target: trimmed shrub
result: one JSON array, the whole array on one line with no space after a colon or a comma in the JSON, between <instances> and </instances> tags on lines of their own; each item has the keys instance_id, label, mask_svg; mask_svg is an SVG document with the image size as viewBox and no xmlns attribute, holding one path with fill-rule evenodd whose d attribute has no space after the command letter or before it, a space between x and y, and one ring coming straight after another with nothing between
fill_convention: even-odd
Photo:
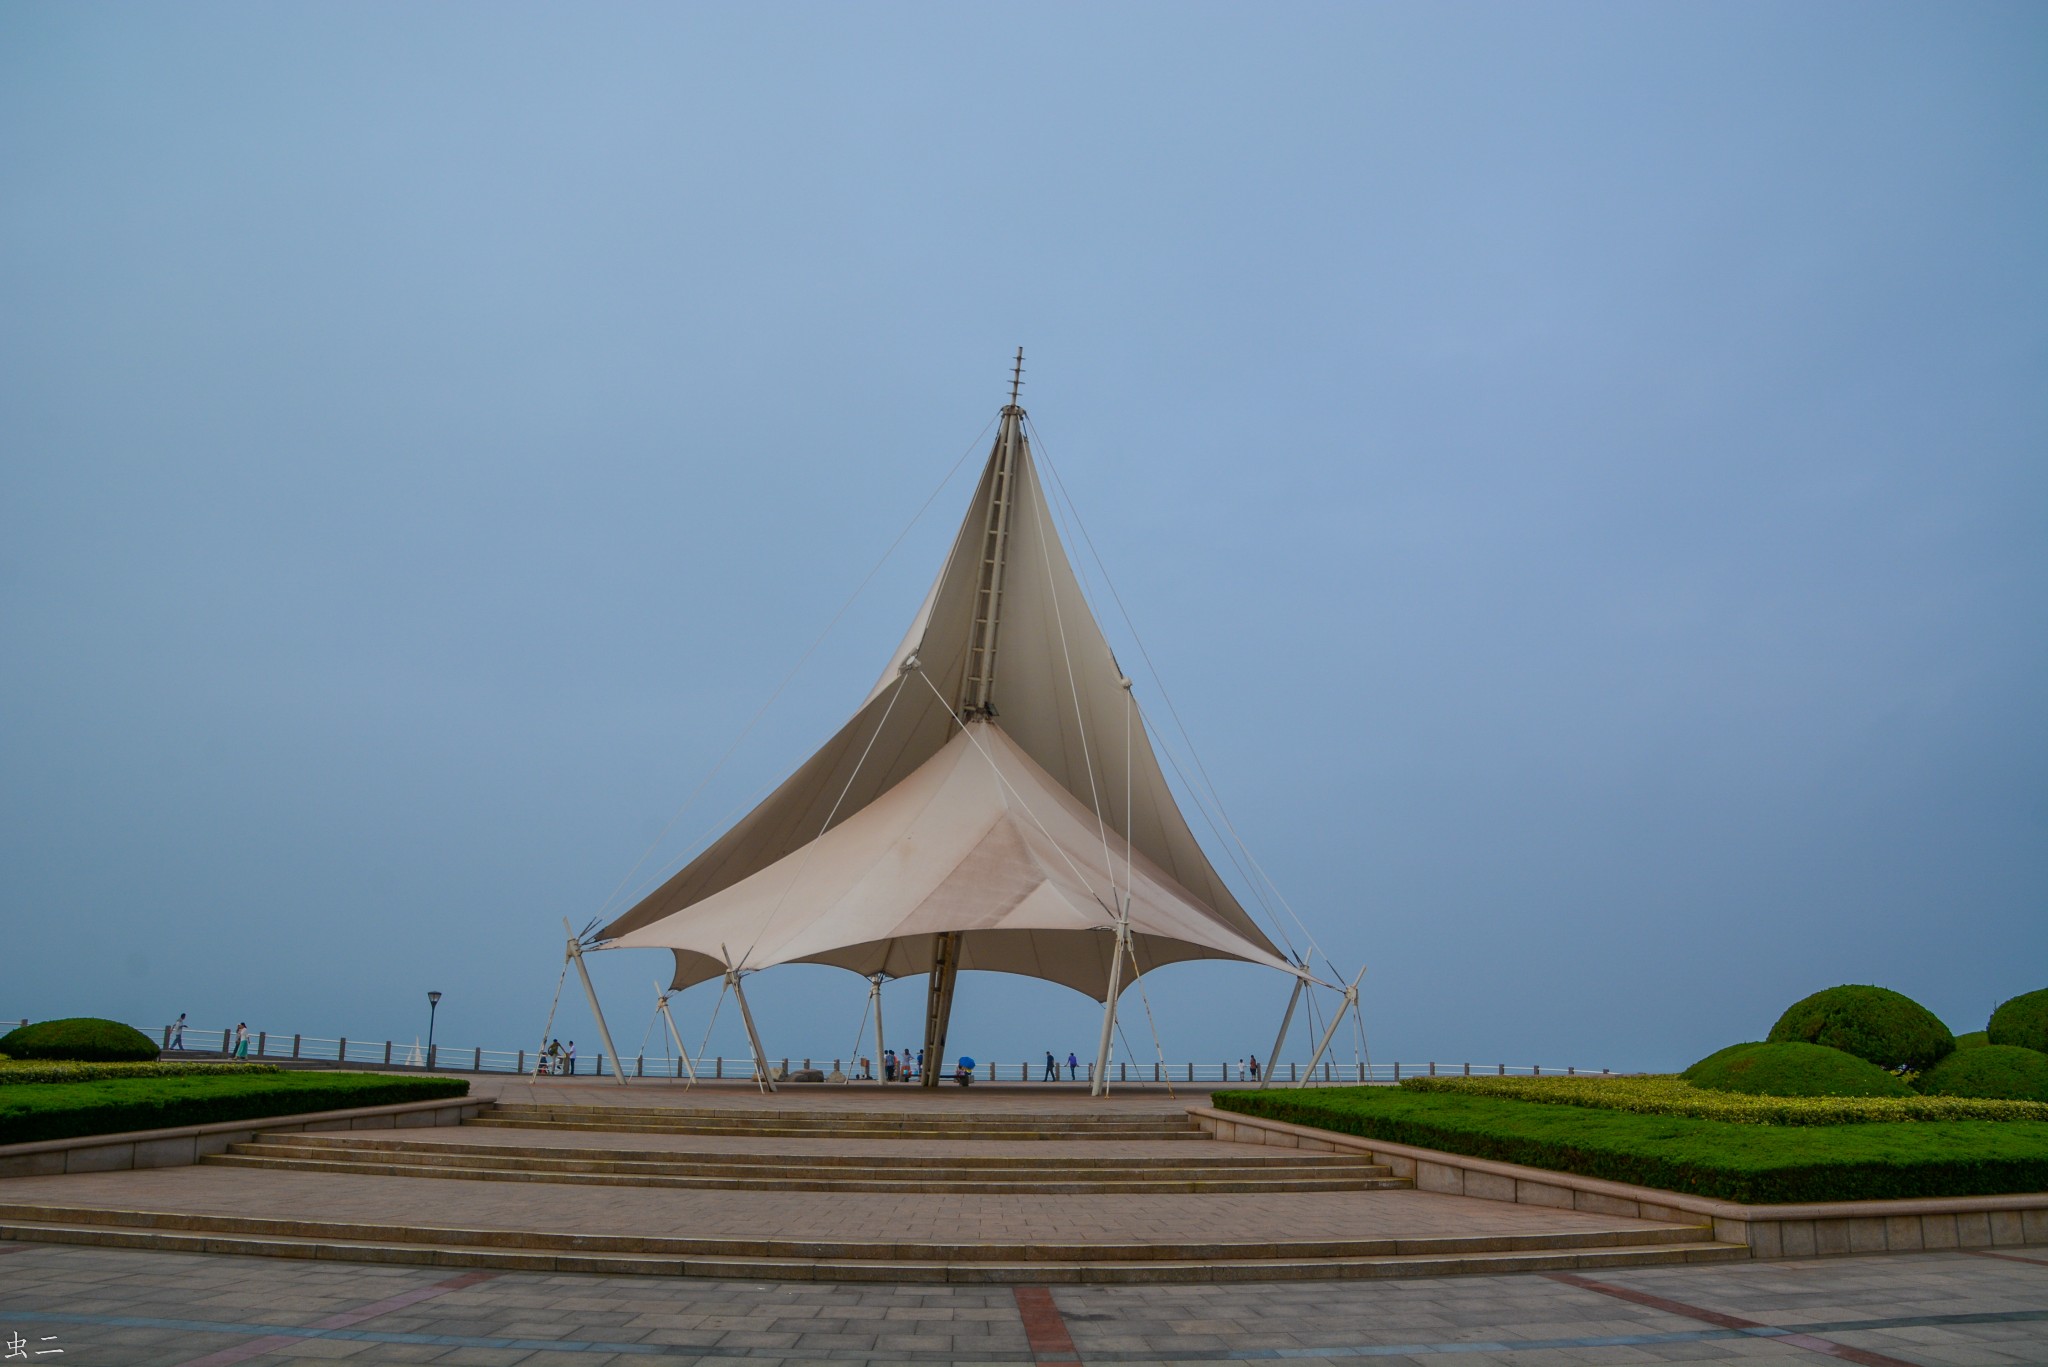
<instances>
[{"instance_id":1,"label":"trimmed shrub","mask_svg":"<svg viewBox=\"0 0 2048 1367\"><path fill-rule=\"evenodd\" d=\"M1803 1042L1841 1050L1886 1069L1905 1067L1918 1073L1932 1067L1956 1048L1953 1034L1938 1018L1910 998L1888 989L1865 985L1843 985L1818 992L1790 1006L1766 1037L1769 1043Z\"/></svg>"},{"instance_id":2,"label":"trimmed shrub","mask_svg":"<svg viewBox=\"0 0 2048 1367\"><path fill-rule=\"evenodd\" d=\"M1383 1087L1214 1093L1215 1108L1430 1149L1749 1203L1817 1202L2030 1192L2048 1189L2048 1123L1951 1121L1814 1127L1738 1124Z\"/></svg>"},{"instance_id":3,"label":"trimmed shrub","mask_svg":"<svg viewBox=\"0 0 2048 1367\"><path fill-rule=\"evenodd\" d=\"M2013 998L2000 1005L1991 1017L1987 1033L1990 1044L2022 1047L2048 1053L2048 989L2042 989ZM0 1041L0 1049L4 1049L4 1041Z\"/></svg>"},{"instance_id":4,"label":"trimmed shrub","mask_svg":"<svg viewBox=\"0 0 2048 1367\"><path fill-rule=\"evenodd\" d=\"M159 1047L146 1036L126 1024L99 1018L66 1018L22 1026L0 1037L0 1054L14 1059L71 1060L94 1062L149 1062L158 1059Z\"/></svg>"},{"instance_id":5,"label":"trimmed shrub","mask_svg":"<svg viewBox=\"0 0 2048 1367\"><path fill-rule=\"evenodd\" d=\"M1958 1051L1919 1079L1920 1090L1931 1096L2010 1099L2048 1102L2048 1054L2015 1046L1990 1045L1977 1049Z\"/></svg>"},{"instance_id":6,"label":"trimmed shrub","mask_svg":"<svg viewBox=\"0 0 2048 1367\"><path fill-rule=\"evenodd\" d=\"M1956 1046L1958 1050L1983 1047L1989 1043L1987 1031L1978 1031L1961 1034L1956 1036Z\"/></svg>"},{"instance_id":7,"label":"trimmed shrub","mask_svg":"<svg viewBox=\"0 0 2048 1367\"><path fill-rule=\"evenodd\" d=\"M1727 1046L1696 1062L1678 1075L1688 1082L1693 1082L1695 1072L1741 1053L1763 1046L1764 1041L1752 1041Z\"/></svg>"},{"instance_id":8,"label":"trimmed shrub","mask_svg":"<svg viewBox=\"0 0 2048 1367\"><path fill-rule=\"evenodd\" d=\"M0 1088L0 1144L5 1144L304 1114L315 1112L467 1096L470 1084L465 1079L328 1072L277 1072L253 1074L223 1068L210 1076L193 1075L17 1085Z\"/></svg>"},{"instance_id":9,"label":"trimmed shrub","mask_svg":"<svg viewBox=\"0 0 2048 1367\"><path fill-rule=\"evenodd\" d=\"M1800 1042L1755 1044L1740 1050L1722 1051L1689 1068L1682 1077L1694 1086L1715 1091L1798 1097L1872 1097L1912 1095L1906 1082L1880 1067L1837 1049Z\"/></svg>"}]
</instances>

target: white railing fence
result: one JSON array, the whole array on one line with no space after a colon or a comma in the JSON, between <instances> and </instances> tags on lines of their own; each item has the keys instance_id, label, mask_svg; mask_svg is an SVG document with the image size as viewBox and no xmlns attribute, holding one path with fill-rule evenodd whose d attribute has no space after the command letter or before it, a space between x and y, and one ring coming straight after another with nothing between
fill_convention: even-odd
<instances>
[{"instance_id":1,"label":"white railing fence","mask_svg":"<svg viewBox=\"0 0 2048 1367\"><path fill-rule=\"evenodd\" d=\"M250 1060L319 1062L426 1071L521 1075L538 1074L542 1060L538 1052L345 1037L335 1038L252 1030L246 1046ZM1610 1070L1499 1063L1376 1063L1324 1059L1308 1081L1323 1085L1390 1083L1417 1076L1607 1076ZM1111 1083L1252 1084L1258 1080L1248 1061L1111 1062ZM1093 1082L1093 1061L1049 1069L1041 1062L977 1062L973 1071L976 1082ZM157 1036L162 1049L188 1057L229 1057L235 1049L233 1028L197 1028L187 1025L182 1034L182 1050L174 1050L173 1026L142 1032ZM865 1076L855 1060L787 1056L769 1061L778 1076L809 1069L843 1076L850 1081L874 1081L874 1063ZM680 1060L670 1055L635 1055L622 1061L626 1076L678 1080L688 1075ZM757 1073L753 1059L694 1058L697 1078L752 1081ZM620 1070L618 1061L596 1052L573 1060L574 1076L615 1077ZM1280 1062L1268 1080L1279 1083L1302 1082L1306 1062ZM15 1023L0 1021L0 1030Z\"/></svg>"}]
</instances>

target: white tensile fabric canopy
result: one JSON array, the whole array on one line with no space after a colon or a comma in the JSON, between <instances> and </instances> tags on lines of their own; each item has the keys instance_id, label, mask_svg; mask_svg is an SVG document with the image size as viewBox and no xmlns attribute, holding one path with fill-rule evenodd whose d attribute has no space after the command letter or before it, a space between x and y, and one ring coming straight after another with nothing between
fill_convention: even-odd
<instances>
[{"instance_id":1,"label":"white tensile fabric canopy","mask_svg":"<svg viewBox=\"0 0 2048 1367\"><path fill-rule=\"evenodd\" d=\"M773 793L660 887L597 934L617 947L664 947L675 951L674 987L789 962L825 963L893 977L934 971L940 939L958 933L956 968L999 970L1050 979L1101 999L1109 989L1117 910L1127 905L1136 971L1191 958L1228 958L1294 971L1217 875L1174 802L1120 670L1064 553L1025 438L1022 409L1010 406L951 553L897 653L854 716Z\"/></svg>"}]
</instances>

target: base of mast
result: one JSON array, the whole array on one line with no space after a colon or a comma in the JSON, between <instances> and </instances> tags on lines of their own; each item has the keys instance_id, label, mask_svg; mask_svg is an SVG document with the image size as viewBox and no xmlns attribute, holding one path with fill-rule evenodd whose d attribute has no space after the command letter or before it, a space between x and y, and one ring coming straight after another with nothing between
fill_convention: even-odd
<instances>
[{"instance_id":1,"label":"base of mast","mask_svg":"<svg viewBox=\"0 0 2048 1367\"><path fill-rule=\"evenodd\" d=\"M935 935L934 958L928 991L923 1067L920 1080L923 1087L936 1088L940 1078L963 936L959 931Z\"/></svg>"}]
</instances>

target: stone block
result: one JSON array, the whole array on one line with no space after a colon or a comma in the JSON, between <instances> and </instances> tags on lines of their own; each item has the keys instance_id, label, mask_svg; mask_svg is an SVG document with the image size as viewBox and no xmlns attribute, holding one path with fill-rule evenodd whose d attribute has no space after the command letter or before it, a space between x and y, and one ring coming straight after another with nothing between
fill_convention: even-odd
<instances>
[{"instance_id":1,"label":"stone block","mask_svg":"<svg viewBox=\"0 0 2048 1367\"><path fill-rule=\"evenodd\" d=\"M1813 1221L1794 1220L1780 1222L1782 1257L1813 1257L1819 1250Z\"/></svg>"},{"instance_id":2,"label":"stone block","mask_svg":"<svg viewBox=\"0 0 2048 1367\"><path fill-rule=\"evenodd\" d=\"M2032 1208L2022 1211L2023 1231L2023 1242L2031 1244L2048 1244L2048 1208Z\"/></svg>"},{"instance_id":3,"label":"stone block","mask_svg":"<svg viewBox=\"0 0 2048 1367\"><path fill-rule=\"evenodd\" d=\"M1717 1218L1712 1221L1712 1236L1717 1242L1746 1244L1750 1243L1748 1223L1740 1220Z\"/></svg>"},{"instance_id":4,"label":"stone block","mask_svg":"<svg viewBox=\"0 0 2048 1367\"><path fill-rule=\"evenodd\" d=\"M1922 1224L1921 1217L1908 1215L1885 1217L1885 1243L1888 1251L1916 1251L1923 1248Z\"/></svg>"},{"instance_id":5,"label":"stone block","mask_svg":"<svg viewBox=\"0 0 2048 1367\"><path fill-rule=\"evenodd\" d=\"M441 1123L440 1112L431 1111L402 1114L392 1117L393 1128L409 1128L436 1127Z\"/></svg>"},{"instance_id":6,"label":"stone block","mask_svg":"<svg viewBox=\"0 0 2048 1367\"><path fill-rule=\"evenodd\" d=\"M60 1175L64 1172L64 1151L50 1151L41 1153L17 1155L0 1159L0 1179L12 1177Z\"/></svg>"},{"instance_id":7,"label":"stone block","mask_svg":"<svg viewBox=\"0 0 2048 1367\"><path fill-rule=\"evenodd\" d=\"M1516 1180L1510 1177L1465 1169L1462 1173L1462 1194L1474 1198L1505 1202L1515 1202L1518 1198Z\"/></svg>"},{"instance_id":8,"label":"stone block","mask_svg":"<svg viewBox=\"0 0 2048 1367\"><path fill-rule=\"evenodd\" d=\"M178 1137L138 1142L134 1147L132 1166L139 1169L192 1165L197 1159L196 1136L182 1136Z\"/></svg>"},{"instance_id":9,"label":"stone block","mask_svg":"<svg viewBox=\"0 0 2048 1367\"><path fill-rule=\"evenodd\" d=\"M2017 1245L2025 1242L2024 1228L2021 1213L2015 1210L1988 1211L1990 1239L1993 1246Z\"/></svg>"},{"instance_id":10,"label":"stone block","mask_svg":"<svg viewBox=\"0 0 2048 1367\"><path fill-rule=\"evenodd\" d=\"M1638 1218L1668 1223L1684 1224L1697 1222L1699 1218L1697 1214L1674 1207L1667 1207L1649 1202L1638 1202Z\"/></svg>"},{"instance_id":11,"label":"stone block","mask_svg":"<svg viewBox=\"0 0 2048 1367\"><path fill-rule=\"evenodd\" d=\"M1579 1191L1573 1193L1573 1209L1585 1212L1632 1218L1639 1218L1640 1204L1634 1199L1593 1192Z\"/></svg>"},{"instance_id":12,"label":"stone block","mask_svg":"<svg viewBox=\"0 0 2048 1367\"><path fill-rule=\"evenodd\" d=\"M1785 1256L1783 1241L1783 1222L1766 1220L1751 1222L1747 1225L1748 1236L1747 1241L1754 1257L1774 1259Z\"/></svg>"},{"instance_id":13,"label":"stone block","mask_svg":"<svg viewBox=\"0 0 2048 1367\"><path fill-rule=\"evenodd\" d=\"M1413 1179L1416 1171L1416 1160L1405 1156L1373 1153L1372 1157L1375 1161L1386 1166L1394 1176Z\"/></svg>"},{"instance_id":14,"label":"stone block","mask_svg":"<svg viewBox=\"0 0 2048 1367\"><path fill-rule=\"evenodd\" d=\"M1516 1180L1514 1198L1518 1203L1570 1210L1573 1206L1574 1192L1570 1188L1526 1180ZM1468 1175L1467 1194L1472 1194L1470 1188L1470 1175Z\"/></svg>"},{"instance_id":15,"label":"stone block","mask_svg":"<svg viewBox=\"0 0 2048 1367\"><path fill-rule=\"evenodd\" d=\"M1921 1216L1922 1248L1929 1250L1952 1249L1958 1247L1958 1233L1955 1218L1952 1214L1930 1214Z\"/></svg>"},{"instance_id":16,"label":"stone block","mask_svg":"<svg viewBox=\"0 0 2048 1367\"><path fill-rule=\"evenodd\" d=\"M1965 1248L1981 1248L1990 1246L1992 1241L1988 1216L1983 1212L1959 1212L1956 1216L1958 1246Z\"/></svg>"},{"instance_id":17,"label":"stone block","mask_svg":"<svg viewBox=\"0 0 2048 1367\"><path fill-rule=\"evenodd\" d=\"M1825 1256L1843 1255L1851 1251L1849 1232L1850 1219L1845 1218L1816 1219L1813 1223L1815 1253Z\"/></svg>"},{"instance_id":18,"label":"stone block","mask_svg":"<svg viewBox=\"0 0 2048 1367\"><path fill-rule=\"evenodd\" d=\"M1848 1237L1850 1252L1855 1253L1877 1253L1886 1251L1887 1245L1886 1221L1880 1217L1861 1217L1848 1220Z\"/></svg>"},{"instance_id":19,"label":"stone block","mask_svg":"<svg viewBox=\"0 0 2048 1367\"><path fill-rule=\"evenodd\" d=\"M66 1150L64 1172L75 1173L127 1170L134 1166L134 1145L132 1141Z\"/></svg>"},{"instance_id":20,"label":"stone block","mask_svg":"<svg viewBox=\"0 0 2048 1367\"><path fill-rule=\"evenodd\" d=\"M1445 1165L1418 1160L1414 1178L1416 1186L1419 1190L1451 1194L1464 1194L1463 1170Z\"/></svg>"}]
</instances>

